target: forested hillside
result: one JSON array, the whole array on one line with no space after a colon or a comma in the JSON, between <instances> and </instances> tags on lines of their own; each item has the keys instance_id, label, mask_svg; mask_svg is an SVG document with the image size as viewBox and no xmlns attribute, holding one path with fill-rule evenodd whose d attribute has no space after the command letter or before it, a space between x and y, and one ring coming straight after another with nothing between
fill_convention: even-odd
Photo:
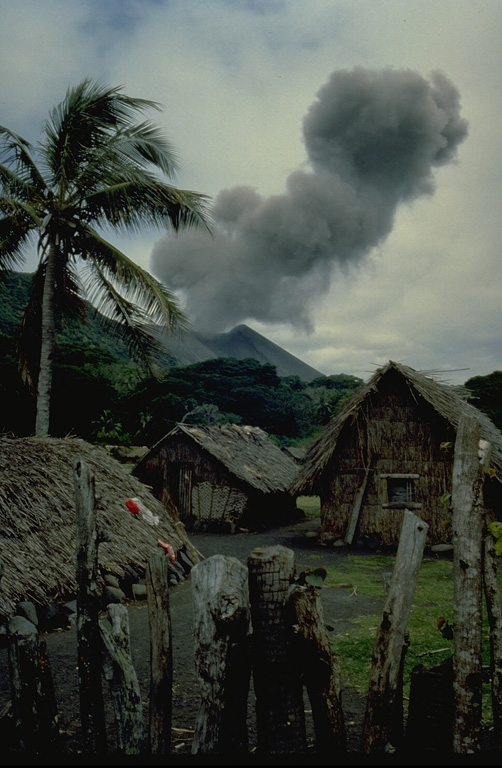
<instances>
[{"instance_id":1,"label":"forested hillside","mask_svg":"<svg viewBox=\"0 0 502 768\"><path fill-rule=\"evenodd\" d=\"M340 406L364 381L356 377L343 374L319 377L307 382L296 376L279 376L274 365L253 359L217 358L182 366L167 356L160 360L160 376L153 378L131 360L124 345L112 335L113 326L99 323L91 316L85 325L69 323L58 329L53 388L53 408L51 432L54 436L76 435L92 442L125 445L151 445L161 438L179 421L203 424L230 422L260 426L280 444L308 445L336 412ZM22 384L17 365L15 334L25 307L30 275L14 273L12 279L0 289L0 388L0 432L22 436L34 434L35 400ZM471 402L486 413L502 429L502 371L497 371L488 376L469 379L464 385L473 392Z\"/></svg>"}]
</instances>

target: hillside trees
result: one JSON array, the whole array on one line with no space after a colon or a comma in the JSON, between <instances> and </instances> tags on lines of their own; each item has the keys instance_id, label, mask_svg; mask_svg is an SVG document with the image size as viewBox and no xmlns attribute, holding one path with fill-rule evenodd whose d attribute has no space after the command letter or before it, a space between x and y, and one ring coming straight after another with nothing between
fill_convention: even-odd
<instances>
[{"instance_id":1,"label":"hillside trees","mask_svg":"<svg viewBox=\"0 0 502 768\"><path fill-rule=\"evenodd\" d=\"M487 415L499 429L502 429L502 371L495 371L489 375L472 377L466 381L465 386L472 392L472 396L468 401Z\"/></svg>"},{"instance_id":2,"label":"hillside trees","mask_svg":"<svg viewBox=\"0 0 502 768\"><path fill-rule=\"evenodd\" d=\"M170 145L153 123L137 120L147 109L159 107L155 102L126 96L119 88L103 86L86 79L68 90L63 102L51 110L44 127L43 137L36 148L8 128L0 126L0 274L23 263L26 248L31 242L37 245L40 261L31 286L30 301L23 317L20 336L21 368L24 380L37 395L35 433L39 436L49 435L56 325L58 314L83 319L85 314L84 298L88 298L104 318L114 318L116 331L121 333L138 359L150 365L159 342L148 330L153 324L172 331L187 324L175 298L169 290L103 237L109 231L131 232L146 227L177 229L209 225L206 196L178 189L167 183L177 172L177 161Z\"/></svg>"}]
</instances>

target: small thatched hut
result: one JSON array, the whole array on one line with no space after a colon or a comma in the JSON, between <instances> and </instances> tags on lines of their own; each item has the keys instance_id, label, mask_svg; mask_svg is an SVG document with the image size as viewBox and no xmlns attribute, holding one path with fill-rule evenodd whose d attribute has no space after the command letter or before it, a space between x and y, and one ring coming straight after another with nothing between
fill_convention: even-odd
<instances>
[{"instance_id":1,"label":"small thatched hut","mask_svg":"<svg viewBox=\"0 0 502 768\"><path fill-rule=\"evenodd\" d=\"M474 415L480 424L481 438L492 443L491 465L496 471L496 477L486 482L485 501L495 509L500 496L502 476L502 434L484 414L468 403L458 388L442 383L411 368L391 361L375 373L369 382L361 387L333 418L308 451L299 473L291 488L293 495L319 495L321 503L321 538L325 540L342 540L347 544L365 541L374 545L395 546L399 540L404 508L410 509L429 525L427 545L448 543L452 536L450 497L452 486L453 449L460 416L464 413Z\"/></svg>"},{"instance_id":2,"label":"small thatched hut","mask_svg":"<svg viewBox=\"0 0 502 768\"><path fill-rule=\"evenodd\" d=\"M76 438L16 438L1 436L0 444L0 558L4 573L0 581L0 615L4 618L12 617L19 601L30 601L40 606L71 599L76 593L76 514L74 476L76 460L82 460L95 478L97 525L110 539L98 546L98 561L102 575L109 573L121 578L125 569L132 569L143 576L151 553L158 546L158 539L171 545L179 557L172 572L190 571L190 564L202 559L190 542L173 506L169 512L137 478L130 475L126 469L103 449ZM134 497L159 520L154 526L147 521L147 515L133 515L125 504Z\"/></svg>"},{"instance_id":3,"label":"small thatched hut","mask_svg":"<svg viewBox=\"0 0 502 768\"><path fill-rule=\"evenodd\" d=\"M221 426L192 426L180 423L154 446L133 469L133 473L152 488L153 494L165 503L174 503L187 529L194 527L212 527L233 531L235 525L252 528L277 524L298 516L296 502L288 490L298 471L297 464L277 447L264 431L257 427L228 424Z\"/></svg>"}]
</instances>

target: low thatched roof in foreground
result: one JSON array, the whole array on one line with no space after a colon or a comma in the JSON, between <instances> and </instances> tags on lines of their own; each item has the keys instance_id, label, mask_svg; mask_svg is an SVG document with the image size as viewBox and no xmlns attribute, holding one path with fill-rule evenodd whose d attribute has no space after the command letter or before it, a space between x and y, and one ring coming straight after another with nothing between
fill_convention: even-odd
<instances>
[{"instance_id":1,"label":"low thatched roof in foreground","mask_svg":"<svg viewBox=\"0 0 502 768\"><path fill-rule=\"evenodd\" d=\"M180 423L157 443L132 470L141 478L143 470L148 464L151 458L160 452L163 446L178 435L184 435L217 460L233 475L253 488L265 493L287 492L297 473L298 466L293 459L285 454L281 450L262 429L254 426L230 424L214 426L197 426Z\"/></svg>"},{"instance_id":2,"label":"low thatched roof in foreground","mask_svg":"<svg viewBox=\"0 0 502 768\"><path fill-rule=\"evenodd\" d=\"M130 475L126 469L103 449L76 438L14 438L2 435L0 442L0 556L4 570L0 585L0 614L7 618L13 615L17 601L28 600L41 605L75 596L76 587L76 510L74 484L75 461L81 460L86 464L95 481L97 524L111 539L98 545L98 559L101 570L117 574L129 565L142 575L152 552L158 547L158 539L168 543L177 551L188 550L193 559L193 549L174 509L172 517L162 503L155 498L141 481ZM154 527L140 517L131 514L125 503L129 498L136 498L160 520Z\"/></svg>"},{"instance_id":3,"label":"low thatched roof in foreground","mask_svg":"<svg viewBox=\"0 0 502 768\"><path fill-rule=\"evenodd\" d=\"M291 488L293 494L314 494L318 492L318 482L336 449L338 440L343 428L355 420L361 408L371 395L379 391L384 384L386 377L393 371L397 372L408 385L411 393L419 402L421 398L427 403L457 431L462 414L474 417L480 425L480 438L492 444L490 464L496 471L497 477L502 482L502 433L485 414L467 402L465 392L460 388L444 383L404 365L392 361L377 370L368 383L360 387L332 419L314 443L309 448L296 479Z\"/></svg>"}]
</instances>

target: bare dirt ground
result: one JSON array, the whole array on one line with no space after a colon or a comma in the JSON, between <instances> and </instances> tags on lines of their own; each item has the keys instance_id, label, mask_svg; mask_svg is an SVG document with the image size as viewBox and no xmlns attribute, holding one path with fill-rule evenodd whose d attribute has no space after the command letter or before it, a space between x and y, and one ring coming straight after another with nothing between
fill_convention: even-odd
<instances>
[{"instance_id":1,"label":"bare dirt ground","mask_svg":"<svg viewBox=\"0 0 502 768\"><path fill-rule=\"evenodd\" d=\"M98 764L181 764L192 765L225 763L222 759L212 760L191 755L191 741L200 695L194 662L191 583L189 578L172 588L170 595L173 649L172 737L171 754L162 759L148 758L126 758L118 755L116 748L116 732L111 701L103 681L103 691L106 698L108 755L96 761L82 754L82 738L80 722L75 628L45 635L58 706L61 741L60 763L85 765ZM220 554L236 557L244 563L255 548L280 544L294 550L297 573L307 568L340 563L347 553L343 548L322 547L316 537L308 537L308 531L315 533L318 523L307 519L298 523L258 533L226 534L202 533L190 534L191 541L204 557ZM382 764L359 754L361 732L365 709L365 699L352 689L343 686L342 669L342 704L347 734L347 754L341 758L323 759L315 752L313 725L309 718L309 705L307 697L305 703L309 747L306 755L274 762L274 764ZM384 602L382 586L382 598L372 598L342 589L322 588L321 595L325 623L333 626L335 635L344 632L350 626L347 622L362 615L381 613ZM132 657L142 695L145 726L148 720L148 695L150 668L149 628L146 602L129 603L129 622ZM45 764L45 760L20 755L8 749L8 717L0 719L0 743L4 746L2 763L7 764ZM270 764L269 759L261 763L256 758L256 731L253 696L251 687L248 712L249 764ZM0 710L10 699L6 648L0 650ZM394 763L390 755L385 764ZM444 758L436 764L446 764Z\"/></svg>"}]
</instances>

